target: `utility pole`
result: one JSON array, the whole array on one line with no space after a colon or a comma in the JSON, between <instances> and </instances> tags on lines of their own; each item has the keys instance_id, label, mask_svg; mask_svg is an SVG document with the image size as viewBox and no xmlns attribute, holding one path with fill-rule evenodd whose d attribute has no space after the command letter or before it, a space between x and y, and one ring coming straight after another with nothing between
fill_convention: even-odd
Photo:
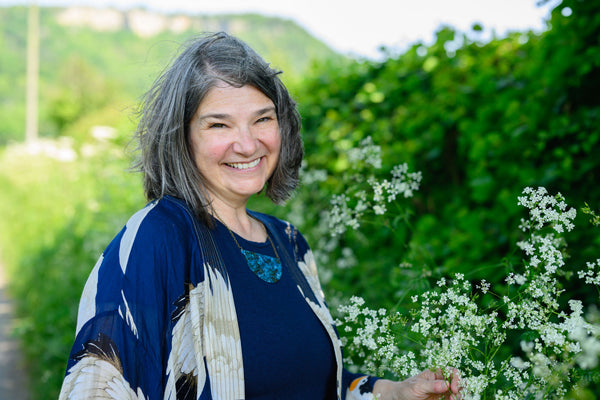
<instances>
[{"instance_id":1,"label":"utility pole","mask_svg":"<svg viewBox=\"0 0 600 400\"><path fill-rule=\"evenodd\" d=\"M39 72L39 7L35 1L29 6L28 21L27 63L27 77L26 100L26 127L25 138L27 142L32 142L38 139L38 94Z\"/></svg>"}]
</instances>

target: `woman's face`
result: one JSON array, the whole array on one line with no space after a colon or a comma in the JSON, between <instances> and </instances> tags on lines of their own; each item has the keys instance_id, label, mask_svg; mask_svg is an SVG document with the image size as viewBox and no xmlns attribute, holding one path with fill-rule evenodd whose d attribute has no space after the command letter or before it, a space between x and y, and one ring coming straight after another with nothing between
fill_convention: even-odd
<instances>
[{"instance_id":1,"label":"woman's face","mask_svg":"<svg viewBox=\"0 0 600 400\"><path fill-rule=\"evenodd\" d=\"M190 124L190 140L195 163L205 180L206 187L212 200L223 202L231 206L238 206L245 203L250 196L262 190L274 170L278 160L281 144L281 137L274 103L259 90L248 85L238 88L223 83L210 89L200 104Z\"/></svg>"}]
</instances>

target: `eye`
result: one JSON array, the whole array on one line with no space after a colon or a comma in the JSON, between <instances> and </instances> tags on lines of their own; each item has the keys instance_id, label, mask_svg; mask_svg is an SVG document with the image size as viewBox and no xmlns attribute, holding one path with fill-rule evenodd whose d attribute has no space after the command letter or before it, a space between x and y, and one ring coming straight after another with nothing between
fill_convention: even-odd
<instances>
[{"instance_id":1,"label":"eye","mask_svg":"<svg viewBox=\"0 0 600 400\"><path fill-rule=\"evenodd\" d=\"M226 125L222 123L213 123L209 125L209 128L222 128L226 127Z\"/></svg>"},{"instance_id":2,"label":"eye","mask_svg":"<svg viewBox=\"0 0 600 400\"><path fill-rule=\"evenodd\" d=\"M264 122L266 122L272 120L273 118L269 116L264 116L266 117L262 117L257 120L257 123Z\"/></svg>"}]
</instances>

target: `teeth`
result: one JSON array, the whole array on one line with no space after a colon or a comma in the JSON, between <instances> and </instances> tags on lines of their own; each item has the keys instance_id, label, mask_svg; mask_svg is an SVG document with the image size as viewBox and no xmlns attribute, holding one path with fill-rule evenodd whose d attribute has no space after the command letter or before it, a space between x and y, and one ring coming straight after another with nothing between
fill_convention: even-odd
<instances>
[{"instance_id":1,"label":"teeth","mask_svg":"<svg viewBox=\"0 0 600 400\"><path fill-rule=\"evenodd\" d=\"M226 164L234 168L243 170L246 169L252 168L259 164L260 160L260 158L248 163L230 163Z\"/></svg>"}]
</instances>

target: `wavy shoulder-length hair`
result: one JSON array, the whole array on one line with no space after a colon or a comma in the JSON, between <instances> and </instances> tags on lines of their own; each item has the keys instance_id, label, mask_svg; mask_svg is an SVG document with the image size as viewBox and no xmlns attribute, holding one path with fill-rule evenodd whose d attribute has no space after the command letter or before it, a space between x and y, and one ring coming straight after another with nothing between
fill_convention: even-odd
<instances>
[{"instance_id":1,"label":"wavy shoulder-length hair","mask_svg":"<svg viewBox=\"0 0 600 400\"><path fill-rule=\"evenodd\" d=\"M281 204L289 198L298 184L298 176L303 154L303 148L300 133L300 117L294 101L278 76L281 72L270 67L268 63L244 42L224 32L202 36L189 42L156 81L145 95L139 111L140 118L136 133L138 155L133 168L143 173L144 190L148 201L170 195L183 199L203 222L210 224L210 202L206 191L205 180L195 163L190 142L190 123L200 104L211 88L223 82L236 87L251 85L266 95L275 105L281 137L281 148L277 165L266 185L266 194L275 204Z\"/></svg>"}]
</instances>

